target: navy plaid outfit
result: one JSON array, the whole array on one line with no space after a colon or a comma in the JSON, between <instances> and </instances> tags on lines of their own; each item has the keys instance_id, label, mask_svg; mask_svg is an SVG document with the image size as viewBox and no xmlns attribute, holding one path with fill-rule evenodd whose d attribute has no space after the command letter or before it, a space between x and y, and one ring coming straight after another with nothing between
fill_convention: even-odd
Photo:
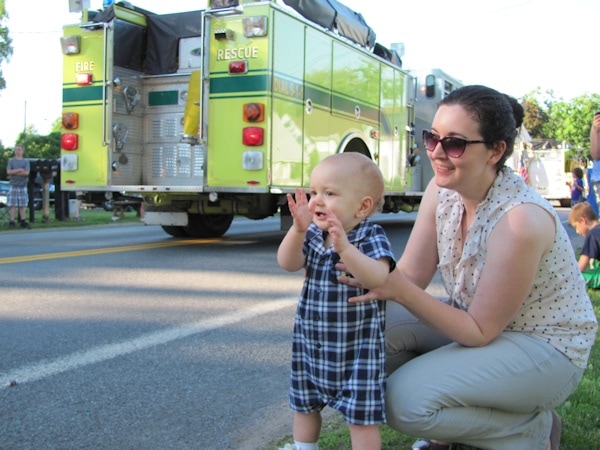
<instances>
[{"instance_id":1,"label":"navy plaid outfit","mask_svg":"<svg viewBox=\"0 0 600 450\"><path fill-rule=\"evenodd\" d=\"M385 321L384 301L376 301L354 304L348 303L347 299L365 293L364 289L355 288L338 282L337 278L341 273L334 268L340 257L332 248L326 249L324 245L325 232L312 223L306 233L303 249L306 259L306 276L296 312L293 336L290 405L294 411L304 413L319 411L328 405L342 413L347 423L362 425L375 425L385 422L385 341L384 337ZM348 234L349 242L359 248L361 252L375 259L386 257L390 260L390 271L396 267L391 245L381 226L364 220Z\"/></svg>"}]
</instances>

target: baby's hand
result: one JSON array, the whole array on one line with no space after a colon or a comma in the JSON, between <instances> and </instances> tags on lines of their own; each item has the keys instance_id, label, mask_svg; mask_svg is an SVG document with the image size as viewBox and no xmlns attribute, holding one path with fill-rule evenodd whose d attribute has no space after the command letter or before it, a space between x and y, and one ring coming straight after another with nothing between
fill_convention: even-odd
<instances>
[{"instance_id":1,"label":"baby's hand","mask_svg":"<svg viewBox=\"0 0 600 450\"><path fill-rule=\"evenodd\" d=\"M313 215L308 208L308 200L305 189L299 188L295 188L295 198L291 194L287 194L288 206L289 209L294 221L294 225L298 231L306 231L313 219Z\"/></svg>"},{"instance_id":2,"label":"baby's hand","mask_svg":"<svg viewBox=\"0 0 600 450\"><path fill-rule=\"evenodd\" d=\"M327 218L328 230L327 230L331 237L333 246L336 253L341 254L350 244L347 238L347 235L341 223L334 213L329 210L326 211Z\"/></svg>"}]
</instances>

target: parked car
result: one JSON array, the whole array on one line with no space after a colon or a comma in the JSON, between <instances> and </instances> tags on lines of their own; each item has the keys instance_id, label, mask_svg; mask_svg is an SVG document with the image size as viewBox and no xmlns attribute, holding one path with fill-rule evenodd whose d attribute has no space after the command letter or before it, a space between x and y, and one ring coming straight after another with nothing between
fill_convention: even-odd
<instances>
[{"instance_id":1,"label":"parked car","mask_svg":"<svg viewBox=\"0 0 600 450\"><path fill-rule=\"evenodd\" d=\"M6 205L7 201L7 197L9 188L9 183L8 181L0 180L0 204L5 205Z\"/></svg>"}]
</instances>

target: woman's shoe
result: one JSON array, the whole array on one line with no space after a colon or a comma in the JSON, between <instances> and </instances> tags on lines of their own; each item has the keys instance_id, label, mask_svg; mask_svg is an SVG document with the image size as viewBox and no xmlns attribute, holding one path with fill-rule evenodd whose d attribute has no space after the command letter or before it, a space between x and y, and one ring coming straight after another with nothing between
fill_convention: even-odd
<instances>
[{"instance_id":1,"label":"woman's shoe","mask_svg":"<svg viewBox=\"0 0 600 450\"><path fill-rule=\"evenodd\" d=\"M412 450L450 450L450 444L441 444L432 442L428 440L423 439L419 439L414 443L412 445Z\"/></svg>"},{"instance_id":2,"label":"woman's shoe","mask_svg":"<svg viewBox=\"0 0 600 450\"><path fill-rule=\"evenodd\" d=\"M480 450L475 447L470 446L462 444L454 444L456 443L446 444L435 443L424 439L420 439L412 444L412 450Z\"/></svg>"}]
</instances>

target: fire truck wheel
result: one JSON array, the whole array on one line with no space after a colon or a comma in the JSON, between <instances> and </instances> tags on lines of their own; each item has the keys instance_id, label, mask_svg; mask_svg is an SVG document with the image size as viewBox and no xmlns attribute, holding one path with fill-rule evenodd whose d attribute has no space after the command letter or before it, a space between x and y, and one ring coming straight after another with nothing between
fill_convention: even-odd
<instances>
[{"instance_id":1,"label":"fire truck wheel","mask_svg":"<svg viewBox=\"0 0 600 450\"><path fill-rule=\"evenodd\" d=\"M214 215L188 214L188 225L184 228L186 232L190 237L201 238L206 238L221 237L229 228L233 219L233 215L228 214Z\"/></svg>"},{"instance_id":2,"label":"fire truck wheel","mask_svg":"<svg viewBox=\"0 0 600 450\"><path fill-rule=\"evenodd\" d=\"M179 226L162 226L162 229L168 234L174 237L188 237L188 235L185 229L185 227Z\"/></svg>"}]
</instances>

